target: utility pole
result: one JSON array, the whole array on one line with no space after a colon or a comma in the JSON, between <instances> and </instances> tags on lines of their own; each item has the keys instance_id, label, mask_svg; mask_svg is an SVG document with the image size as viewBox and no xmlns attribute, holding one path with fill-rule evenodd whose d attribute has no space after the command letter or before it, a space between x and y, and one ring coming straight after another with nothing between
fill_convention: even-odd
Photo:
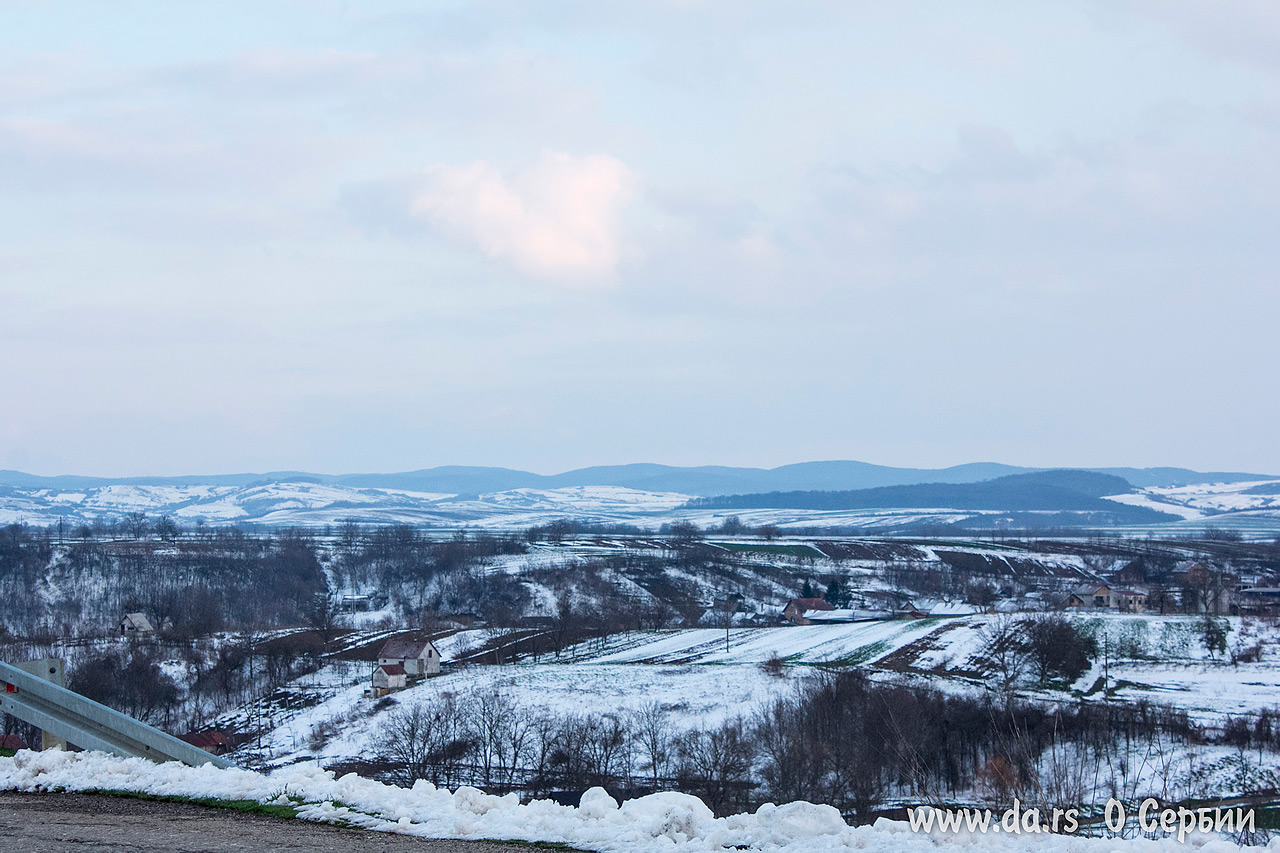
<instances>
[{"instance_id":1,"label":"utility pole","mask_svg":"<svg viewBox=\"0 0 1280 853\"><path fill-rule=\"evenodd\" d=\"M1102 636L1103 640L1104 672L1104 701L1109 701L1110 697L1108 692L1109 686L1109 633L1104 627Z\"/></svg>"},{"instance_id":2,"label":"utility pole","mask_svg":"<svg viewBox=\"0 0 1280 853\"><path fill-rule=\"evenodd\" d=\"M740 598L736 595L726 593L725 600L725 649L727 654L730 649L730 629L733 615L737 610L740 604Z\"/></svg>"}]
</instances>

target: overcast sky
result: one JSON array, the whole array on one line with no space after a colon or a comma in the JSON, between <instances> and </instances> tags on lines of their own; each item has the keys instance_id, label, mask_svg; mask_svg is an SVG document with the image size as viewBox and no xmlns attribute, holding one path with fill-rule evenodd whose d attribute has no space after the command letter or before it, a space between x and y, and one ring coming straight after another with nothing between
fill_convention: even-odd
<instances>
[{"instance_id":1,"label":"overcast sky","mask_svg":"<svg viewBox=\"0 0 1280 853\"><path fill-rule=\"evenodd\" d=\"M406 470L445 464L505 465L548 473L585 465L641 461L769 466L817 458L926 467L985 460L1031 465L1167 465L1280 473L1277 256L1280 230L1280 3L1169 0L1041 3L867 2L403 2L0 2L0 466L44 474L169 474L291 469L334 472Z\"/></svg>"}]
</instances>

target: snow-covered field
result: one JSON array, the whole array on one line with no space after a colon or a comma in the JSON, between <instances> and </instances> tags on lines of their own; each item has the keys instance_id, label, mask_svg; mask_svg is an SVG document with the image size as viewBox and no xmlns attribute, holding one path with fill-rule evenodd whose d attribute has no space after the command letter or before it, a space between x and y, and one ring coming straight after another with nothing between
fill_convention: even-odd
<instances>
[{"instance_id":1,"label":"snow-covered field","mask_svg":"<svg viewBox=\"0 0 1280 853\"><path fill-rule=\"evenodd\" d=\"M573 714L601 716L637 711L652 702L667 710L680 728L717 725L737 715L747 715L777 698L791 694L800 681L810 676L808 670L771 677L757 666L687 666L580 665L547 663L472 667L432 679L394 694L395 706L374 710L377 701L363 697L370 667L366 665L331 666L308 678L295 690L317 704L292 710L278 707L263 711L243 711L223 719L223 723L252 723L254 714L268 714L273 729L251 748L275 765L311 758L326 763L376 754L383 745L388 721L397 708L428 702L446 694L499 692L530 713L563 716ZM321 746L312 736L316 731L334 732Z\"/></svg>"},{"instance_id":2,"label":"snow-covered field","mask_svg":"<svg viewBox=\"0 0 1280 853\"><path fill-rule=\"evenodd\" d=\"M334 662L288 688L299 700L244 709L223 719L221 724L240 729L267 717L271 729L251 750L273 765L309 758L329 762L377 753L394 707L428 703L444 694L499 693L533 714L625 714L655 703L668 712L675 727L714 726L736 716L750 717L819 673L823 664L860 665L879 678L903 678L951 692L973 693L985 690L984 629L991 616L768 628L732 628L726 652L723 628L628 632L571 646L560 655L498 666L466 665L394 694L395 705L381 708L363 695L372 664ZM1100 639L1105 635L1110 652L1065 691L1025 686L1026 694L1050 701L1108 701L1145 699L1183 709L1202 725L1219 726L1227 716L1280 706L1280 628L1229 618L1228 645L1261 643L1262 661L1236 665L1209 655L1195 638L1195 618L1175 616L1091 616L1083 619ZM469 629L436 641L446 663L486 642L486 631ZM1135 657L1120 657L1115 650L1124 644ZM1111 696L1099 688L1103 679Z\"/></svg>"}]
</instances>

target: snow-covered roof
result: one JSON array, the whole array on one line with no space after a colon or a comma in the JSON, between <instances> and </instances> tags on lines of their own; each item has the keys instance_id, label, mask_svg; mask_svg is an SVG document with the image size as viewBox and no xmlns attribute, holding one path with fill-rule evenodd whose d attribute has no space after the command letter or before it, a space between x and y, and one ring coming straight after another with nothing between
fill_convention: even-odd
<instances>
[{"instance_id":1,"label":"snow-covered roof","mask_svg":"<svg viewBox=\"0 0 1280 853\"><path fill-rule=\"evenodd\" d=\"M980 613L980 609L973 605L962 602L941 602L928 611L928 615L933 616L959 616L974 615Z\"/></svg>"},{"instance_id":2,"label":"snow-covered roof","mask_svg":"<svg viewBox=\"0 0 1280 853\"><path fill-rule=\"evenodd\" d=\"M837 609L805 611L802 617L813 622L842 622L865 621L891 618L892 614L889 610L862 608L843 608Z\"/></svg>"}]
</instances>

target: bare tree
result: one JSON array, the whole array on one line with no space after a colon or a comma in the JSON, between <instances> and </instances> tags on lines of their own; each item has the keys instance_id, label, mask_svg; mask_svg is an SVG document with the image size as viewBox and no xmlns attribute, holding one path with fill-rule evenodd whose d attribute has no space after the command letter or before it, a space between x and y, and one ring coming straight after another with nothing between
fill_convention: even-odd
<instances>
[{"instance_id":1,"label":"bare tree","mask_svg":"<svg viewBox=\"0 0 1280 853\"><path fill-rule=\"evenodd\" d=\"M632 727L638 747L639 757L648 770L653 790L657 791L660 786L660 780L670 774L670 766L674 751L672 727L669 713L657 701L646 704L632 714Z\"/></svg>"},{"instance_id":2,"label":"bare tree","mask_svg":"<svg viewBox=\"0 0 1280 853\"><path fill-rule=\"evenodd\" d=\"M979 633L983 646L983 654L990 663L993 672L999 680L1002 691L1008 692L1026 671L1030 662L1026 633L1019 621L1009 614L1000 614L986 622Z\"/></svg>"},{"instance_id":3,"label":"bare tree","mask_svg":"<svg viewBox=\"0 0 1280 853\"><path fill-rule=\"evenodd\" d=\"M149 526L145 512L137 511L127 515L123 521L126 531L135 539L140 539L144 537L148 530Z\"/></svg>"},{"instance_id":4,"label":"bare tree","mask_svg":"<svg viewBox=\"0 0 1280 853\"><path fill-rule=\"evenodd\" d=\"M727 814L746 801L746 793L752 786L749 778L756 747L741 720L731 720L714 729L696 729L686 733L679 741L679 775L682 787L695 793L718 815Z\"/></svg>"}]
</instances>

